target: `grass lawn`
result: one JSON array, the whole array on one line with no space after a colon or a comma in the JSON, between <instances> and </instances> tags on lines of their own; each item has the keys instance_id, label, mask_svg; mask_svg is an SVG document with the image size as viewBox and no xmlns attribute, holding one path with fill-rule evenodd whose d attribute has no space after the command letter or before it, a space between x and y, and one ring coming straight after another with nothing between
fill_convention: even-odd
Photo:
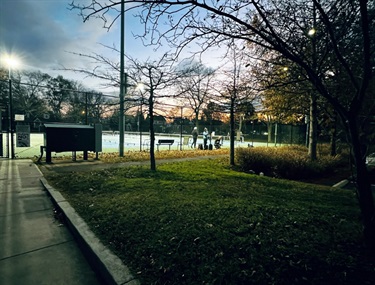
<instances>
[{"instance_id":1,"label":"grass lawn","mask_svg":"<svg viewBox=\"0 0 375 285\"><path fill-rule=\"evenodd\" d=\"M148 166L126 167L117 169L80 173L46 175L47 179L64 195L102 241L110 247L130 268L142 284L375 284L375 264L362 248L360 214L355 194L350 191L242 173L230 169L227 157L214 159L186 161L159 165L156 172L150 171Z\"/></svg>"}]
</instances>

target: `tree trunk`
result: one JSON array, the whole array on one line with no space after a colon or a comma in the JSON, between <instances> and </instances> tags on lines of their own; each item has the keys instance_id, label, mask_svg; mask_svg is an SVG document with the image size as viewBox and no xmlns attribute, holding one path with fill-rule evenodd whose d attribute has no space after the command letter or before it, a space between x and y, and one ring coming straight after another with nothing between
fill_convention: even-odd
<instances>
[{"instance_id":1,"label":"tree trunk","mask_svg":"<svg viewBox=\"0 0 375 285\"><path fill-rule=\"evenodd\" d=\"M198 133L199 131L199 110L196 110L195 113L195 126L197 127Z\"/></svg>"},{"instance_id":2,"label":"tree trunk","mask_svg":"<svg viewBox=\"0 0 375 285\"><path fill-rule=\"evenodd\" d=\"M150 128L150 169L154 171L156 170L155 153L155 133L153 124L154 120L153 115L153 104L152 100L149 100L149 112L150 122L149 120Z\"/></svg>"},{"instance_id":3,"label":"tree trunk","mask_svg":"<svg viewBox=\"0 0 375 285\"><path fill-rule=\"evenodd\" d=\"M234 156L234 148L235 132L234 113L234 107L235 99L232 95L231 99L230 112L230 165L233 166L235 165Z\"/></svg>"},{"instance_id":4,"label":"tree trunk","mask_svg":"<svg viewBox=\"0 0 375 285\"><path fill-rule=\"evenodd\" d=\"M153 106L153 96L154 98L153 89L153 85L152 80L151 69L149 69L150 87L149 107L149 115L150 119L149 123L150 137L150 169L154 171L156 171L155 152L154 150L155 146L155 136L154 125Z\"/></svg>"},{"instance_id":5,"label":"tree trunk","mask_svg":"<svg viewBox=\"0 0 375 285\"><path fill-rule=\"evenodd\" d=\"M239 131L241 132L242 131L243 117L241 114L239 117Z\"/></svg>"},{"instance_id":6,"label":"tree trunk","mask_svg":"<svg viewBox=\"0 0 375 285\"><path fill-rule=\"evenodd\" d=\"M315 92L316 91L312 91L310 97L310 120L309 125L310 123L309 133L309 137L308 154L310 158L310 160L316 160L317 158L317 96Z\"/></svg>"},{"instance_id":7,"label":"tree trunk","mask_svg":"<svg viewBox=\"0 0 375 285\"><path fill-rule=\"evenodd\" d=\"M268 121L267 124L267 131L268 133L267 142L270 143L272 142L272 124L273 126L272 122Z\"/></svg>"},{"instance_id":8,"label":"tree trunk","mask_svg":"<svg viewBox=\"0 0 375 285\"><path fill-rule=\"evenodd\" d=\"M375 227L374 216L375 212L373 196L371 188L370 180L369 175L365 162L365 153L362 147L359 135L357 123L355 116L350 116L348 120L348 129L350 137L352 150L352 155L355 166L356 171L357 193L363 222L364 230L363 228L364 234L365 242L367 246L374 250L375 248Z\"/></svg>"}]
</instances>

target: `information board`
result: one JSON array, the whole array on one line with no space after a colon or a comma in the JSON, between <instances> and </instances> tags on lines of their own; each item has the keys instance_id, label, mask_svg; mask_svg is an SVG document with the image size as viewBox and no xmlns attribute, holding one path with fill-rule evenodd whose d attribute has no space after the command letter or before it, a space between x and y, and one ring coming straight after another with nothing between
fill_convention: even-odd
<instances>
[{"instance_id":1,"label":"information board","mask_svg":"<svg viewBox=\"0 0 375 285\"><path fill-rule=\"evenodd\" d=\"M30 126L28 125L17 125L16 128L16 136L17 138L16 143L16 147L30 147Z\"/></svg>"}]
</instances>

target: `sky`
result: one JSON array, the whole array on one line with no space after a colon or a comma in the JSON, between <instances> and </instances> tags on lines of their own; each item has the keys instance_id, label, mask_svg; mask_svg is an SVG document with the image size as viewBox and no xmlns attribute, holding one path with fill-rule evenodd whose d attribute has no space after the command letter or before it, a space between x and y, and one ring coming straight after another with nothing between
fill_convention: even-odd
<instances>
[{"instance_id":1,"label":"sky","mask_svg":"<svg viewBox=\"0 0 375 285\"><path fill-rule=\"evenodd\" d=\"M119 62L119 54L103 46L114 46L120 51L120 20L116 21L110 30L103 28L103 20L91 18L84 23L78 10L69 10L72 0L0 0L0 55L4 60L4 56L11 54L17 58L21 64L19 68L25 70L38 70L54 76L61 75L66 78L81 82L88 88L104 92L100 81L81 74L60 70L64 67L70 69L80 69L84 68L91 71L94 65L85 58L71 53L79 53L90 55L94 53L105 56L113 61ZM142 62L153 59L158 60L165 51L169 49L155 51L153 47L145 47L140 39L136 39L132 34L141 34L144 28L137 18L127 12L125 19L125 53ZM204 63L212 68L214 63L218 64L217 55L212 60L208 60ZM90 0L74 0L79 4L92 1ZM2 59L1 64L7 69L9 68ZM109 90L115 93L116 90Z\"/></svg>"},{"instance_id":2,"label":"sky","mask_svg":"<svg viewBox=\"0 0 375 285\"><path fill-rule=\"evenodd\" d=\"M0 0L0 53L3 58L7 54L17 57L21 63L20 68L30 70L39 70L54 76L59 75L82 82L85 86L95 89L99 87L98 79L91 79L79 74L60 70L63 66L70 69L79 68L86 68L91 71L92 64L83 57L78 56L71 53L96 54L103 55L115 61L119 61L119 55L101 45L114 46L120 50L120 20L109 30L104 28L101 20L92 18L84 23L77 10L69 11L69 5L72 0ZM142 32L143 27L132 14L127 14L125 28L125 52L134 58L144 61L157 54L152 47L144 47L140 39L135 39L133 35ZM83 3L90 0L76 0L77 3ZM1 62L8 69L2 60Z\"/></svg>"}]
</instances>

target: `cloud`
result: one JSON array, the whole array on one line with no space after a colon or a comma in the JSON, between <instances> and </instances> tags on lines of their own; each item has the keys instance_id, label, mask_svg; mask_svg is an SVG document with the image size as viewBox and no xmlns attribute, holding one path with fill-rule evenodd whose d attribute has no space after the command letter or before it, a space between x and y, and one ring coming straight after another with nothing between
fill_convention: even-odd
<instances>
[{"instance_id":1,"label":"cloud","mask_svg":"<svg viewBox=\"0 0 375 285\"><path fill-rule=\"evenodd\" d=\"M13 0L2 0L0 3L0 45L2 52L13 53L22 58L22 62L27 66L38 69L52 69L62 65L69 66L78 64L77 58L68 52L87 52L96 48L95 46L107 32L99 21L91 20L87 23L83 23L81 18L75 12L68 10L68 4L72 1L62 0L47 1Z\"/></svg>"},{"instance_id":2,"label":"cloud","mask_svg":"<svg viewBox=\"0 0 375 285\"><path fill-rule=\"evenodd\" d=\"M87 55L95 53L106 57L113 61L119 61L119 54L104 47L99 44L120 48L120 21L116 22L109 31L103 27L102 21L93 17L84 24L76 9L72 11L67 8L73 0L0 0L0 53L13 53L19 58L24 69L40 70L53 76L60 74L67 78L82 81L86 84L97 79L88 79L84 75L60 70L63 66L70 69L82 69L93 70L94 64L84 57L77 56L71 53L81 53ZM128 13L126 17L125 36L125 53L141 61L159 59L163 53L170 50L166 43L156 51L153 47L145 47L140 39L135 39L132 34L142 34L144 26L139 23L139 19ZM115 17L119 14L114 11L106 15L111 22L111 17ZM92 0L78 0L81 4L86 1ZM90 86L96 85L94 81ZM185 50L187 55L189 50ZM96 86L101 83L97 82Z\"/></svg>"}]
</instances>

